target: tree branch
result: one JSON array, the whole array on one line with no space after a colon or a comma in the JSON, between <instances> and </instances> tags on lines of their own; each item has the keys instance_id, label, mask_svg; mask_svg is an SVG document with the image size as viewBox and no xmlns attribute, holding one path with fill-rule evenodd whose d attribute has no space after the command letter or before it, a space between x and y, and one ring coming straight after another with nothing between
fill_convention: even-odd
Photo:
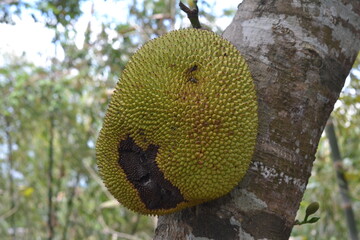
<instances>
[{"instance_id":1,"label":"tree branch","mask_svg":"<svg viewBox=\"0 0 360 240\"><path fill-rule=\"evenodd\" d=\"M197 4L197 0L193 0L194 4L194 8L191 9L185 5L180 1L179 4L180 9L186 13L194 29L195 28L200 29L201 27L201 25L199 19L199 14L198 16L199 10Z\"/></svg>"}]
</instances>

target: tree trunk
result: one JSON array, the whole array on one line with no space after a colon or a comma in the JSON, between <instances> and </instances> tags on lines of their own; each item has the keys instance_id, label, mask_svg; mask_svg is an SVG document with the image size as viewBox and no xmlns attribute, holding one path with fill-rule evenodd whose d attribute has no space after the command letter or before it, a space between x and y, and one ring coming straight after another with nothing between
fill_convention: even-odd
<instances>
[{"instance_id":1,"label":"tree trunk","mask_svg":"<svg viewBox=\"0 0 360 240\"><path fill-rule=\"evenodd\" d=\"M259 131L256 149L251 166L242 182L229 194L217 200L159 218L155 239L194 239L198 237L223 240L232 239L289 239L297 211L309 178L318 143L326 123L360 48L360 0L245 0L240 5L234 20L222 35L234 44L248 61L257 89L259 105Z\"/></svg>"},{"instance_id":2,"label":"tree trunk","mask_svg":"<svg viewBox=\"0 0 360 240\"><path fill-rule=\"evenodd\" d=\"M325 129L326 136L329 142L331 153L332 162L333 161L340 192L341 197L342 201L342 207L344 210L349 236L349 240L359 240L358 235L355 217L352 206L352 202L348 185L348 182L345 175L345 171L346 171L343 167L343 161L341 156L337 138L333 121L331 117L328 120L327 125Z\"/></svg>"}]
</instances>

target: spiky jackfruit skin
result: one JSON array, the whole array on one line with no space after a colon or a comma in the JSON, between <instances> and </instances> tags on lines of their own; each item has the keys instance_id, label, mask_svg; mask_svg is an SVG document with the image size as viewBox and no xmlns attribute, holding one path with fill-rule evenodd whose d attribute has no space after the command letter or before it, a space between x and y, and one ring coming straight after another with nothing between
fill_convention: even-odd
<instances>
[{"instance_id":1,"label":"spiky jackfruit skin","mask_svg":"<svg viewBox=\"0 0 360 240\"><path fill-rule=\"evenodd\" d=\"M193 29L184 29L171 32L148 42L134 54L128 63L117 85L106 114L96 147L99 172L107 188L118 201L130 209L140 213L160 215L169 213L220 197L232 190L244 176L249 166L254 150L256 140L258 123L256 94L253 81L245 60L230 42L209 31Z\"/></svg>"}]
</instances>

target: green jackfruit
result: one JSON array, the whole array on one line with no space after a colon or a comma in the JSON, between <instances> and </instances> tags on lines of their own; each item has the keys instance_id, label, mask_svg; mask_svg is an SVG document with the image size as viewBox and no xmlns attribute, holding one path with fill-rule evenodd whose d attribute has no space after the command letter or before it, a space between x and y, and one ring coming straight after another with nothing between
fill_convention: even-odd
<instances>
[{"instance_id":1,"label":"green jackfruit","mask_svg":"<svg viewBox=\"0 0 360 240\"><path fill-rule=\"evenodd\" d=\"M171 32L144 44L132 57L126 66L117 85L106 114L96 147L99 172L106 186L115 198L126 207L140 213L162 215L217 198L228 193L244 176L249 166L254 150L258 126L256 93L253 81L245 60L231 43L212 32L195 29L184 29Z\"/></svg>"}]
</instances>

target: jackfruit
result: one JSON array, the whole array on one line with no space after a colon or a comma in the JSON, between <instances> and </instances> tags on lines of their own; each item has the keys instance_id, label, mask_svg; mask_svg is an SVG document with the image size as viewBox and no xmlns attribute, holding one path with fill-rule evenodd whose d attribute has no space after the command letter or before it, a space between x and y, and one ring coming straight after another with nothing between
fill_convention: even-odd
<instances>
[{"instance_id":1,"label":"jackfruit","mask_svg":"<svg viewBox=\"0 0 360 240\"><path fill-rule=\"evenodd\" d=\"M195 29L183 29L170 32L146 43L132 56L124 70L113 94L96 144L97 160L100 175L109 191L118 201L131 210L144 214L162 215L218 198L230 192L244 176L249 166L254 151L258 125L256 92L252 78L245 60L231 43L210 31Z\"/></svg>"}]
</instances>

